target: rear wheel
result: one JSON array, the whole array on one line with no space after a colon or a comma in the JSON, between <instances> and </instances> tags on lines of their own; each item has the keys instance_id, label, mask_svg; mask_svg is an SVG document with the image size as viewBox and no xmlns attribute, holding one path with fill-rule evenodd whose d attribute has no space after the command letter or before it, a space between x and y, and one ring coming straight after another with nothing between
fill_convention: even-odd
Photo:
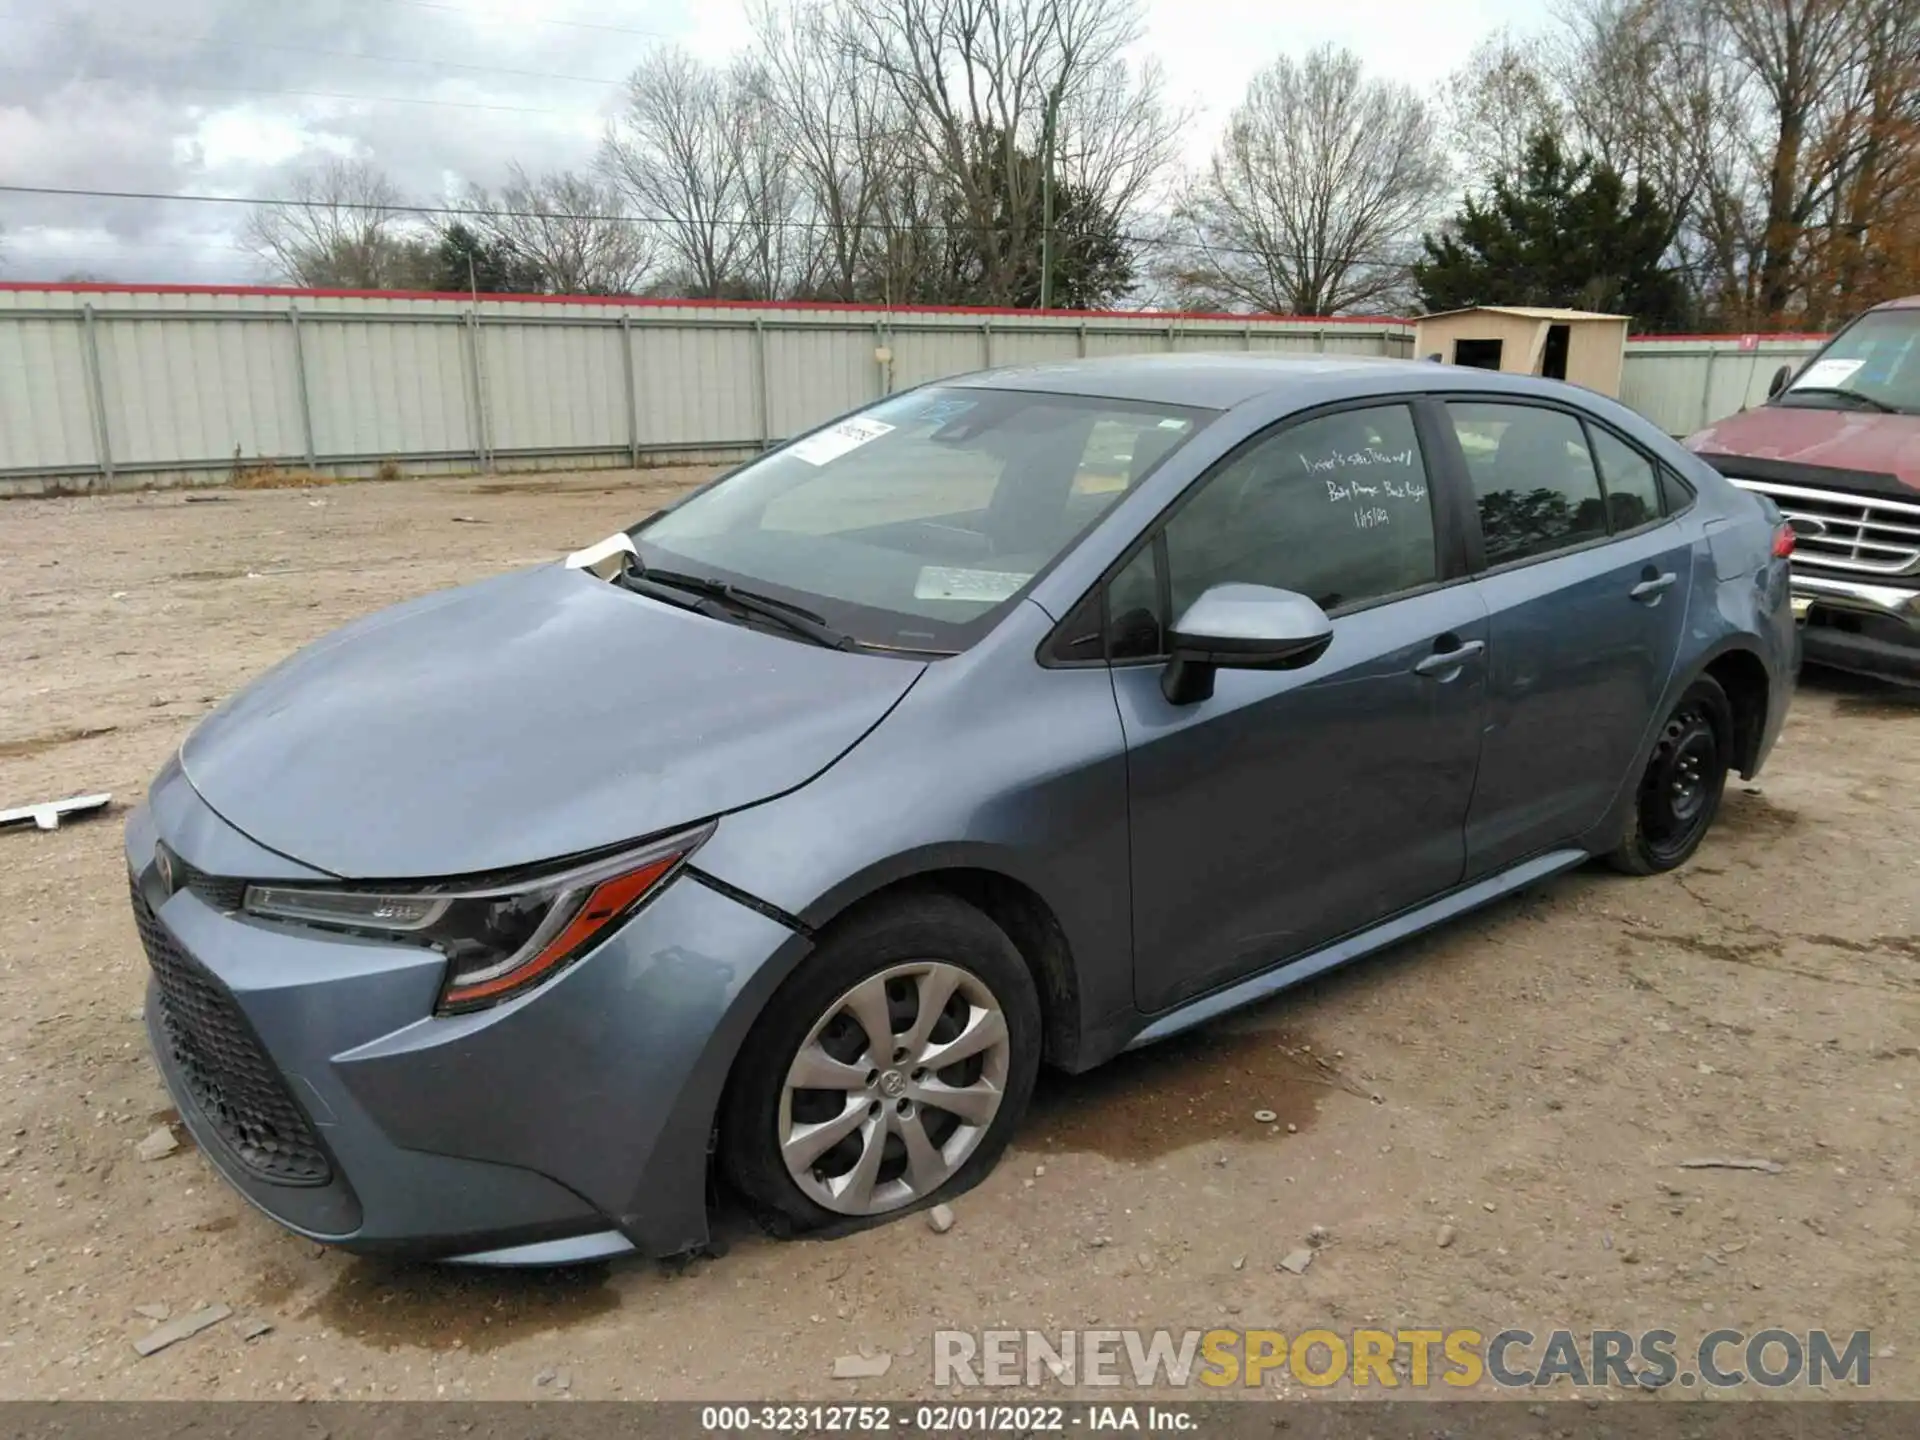
<instances>
[{"instance_id":1,"label":"rear wheel","mask_svg":"<svg viewBox=\"0 0 1920 1440\"><path fill-rule=\"evenodd\" d=\"M919 894L890 901L836 929L773 998L744 1046L721 1118L721 1160L730 1178L778 1229L809 1230L882 1216L960 1193L991 1171L1025 1108L1037 1073L1041 1031L1038 998L1030 973L1013 944L984 914L947 895Z\"/></svg>"},{"instance_id":2,"label":"rear wheel","mask_svg":"<svg viewBox=\"0 0 1920 1440\"><path fill-rule=\"evenodd\" d=\"M1710 827L1721 802L1730 758L1733 729L1731 707L1723 690L1712 677L1702 676L1690 685L1663 725L1639 785L1632 822L1621 846L1607 857L1612 866L1626 873L1644 875L1675 869L1693 855Z\"/></svg>"}]
</instances>

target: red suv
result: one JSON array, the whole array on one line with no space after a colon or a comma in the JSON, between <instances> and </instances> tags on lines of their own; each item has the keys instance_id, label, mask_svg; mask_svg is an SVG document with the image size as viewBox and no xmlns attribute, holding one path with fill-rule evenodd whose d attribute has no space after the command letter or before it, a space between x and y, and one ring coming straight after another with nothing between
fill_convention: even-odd
<instances>
[{"instance_id":1,"label":"red suv","mask_svg":"<svg viewBox=\"0 0 1920 1440\"><path fill-rule=\"evenodd\" d=\"M1792 589L1807 661L1909 683L1920 683L1920 295L1885 303L1857 317L1794 374L1785 366L1775 375L1765 404L1719 422L1688 438L1685 444L1736 484L1773 498L1792 524L1798 538L1792 562Z\"/></svg>"}]
</instances>

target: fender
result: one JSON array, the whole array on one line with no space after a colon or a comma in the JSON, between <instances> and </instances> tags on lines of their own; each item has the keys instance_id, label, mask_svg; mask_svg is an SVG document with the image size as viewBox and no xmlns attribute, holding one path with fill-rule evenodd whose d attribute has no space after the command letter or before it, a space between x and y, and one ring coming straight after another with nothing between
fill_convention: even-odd
<instances>
[{"instance_id":1,"label":"fender","mask_svg":"<svg viewBox=\"0 0 1920 1440\"><path fill-rule=\"evenodd\" d=\"M1746 636L1727 636L1689 667L1677 669L1660 701L1658 711L1601 821L1576 843L1593 855L1604 855L1615 849L1625 837L1637 799L1639 783L1659 739L1661 720L1670 713L1686 689L1705 674L1715 662L1734 652L1748 654L1766 669L1769 679L1768 712L1755 750L1759 758L1750 763L1752 767L1736 771L1748 780L1756 776L1784 715L1785 705L1778 700L1781 688L1779 673Z\"/></svg>"}]
</instances>

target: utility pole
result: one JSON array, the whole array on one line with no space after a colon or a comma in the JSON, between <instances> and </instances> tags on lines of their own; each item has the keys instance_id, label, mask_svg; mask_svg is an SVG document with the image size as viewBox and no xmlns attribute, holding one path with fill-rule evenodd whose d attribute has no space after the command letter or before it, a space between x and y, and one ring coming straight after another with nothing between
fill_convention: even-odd
<instances>
[{"instance_id":1,"label":"utility pole","mask_svg":"<svg viewBox=\"0 0 1920 1440\"><path fill-rule=\"evenodd\" d=\"M1060 76L1050 89L1044 125L1042 151L1042 196L1043 218L1041 246L1040 310L1050 310L1052 301L1053 219L1052 177L1054 142L1058 111L1072 72L1072 52L1060 30L1060 5L1050 7L1055 38L1062 48Z\"/></svg>"},{"instance_id":2,"label":"utility pole","mask_svg":"<svg viewBox=\"0 0 1920 1440\"><path fill-rule=\"evenodd\" d=\"M1045 310L1052 308L1054 236L1053 174L1058 112L1063 99L1065 76L1048 97L1042 145L1042 197L1043 219L1041 243L1040 309Z\"/></svg>"},{"instance_id":3,"label":"utility pole","mask_svg":"<svg viewBox=\"0 0 1920 1440\"><path fill-rule=\"evenodd\" d=\"M1050 96L1043 142L1042 163L1043 167L1042 186L1043 220L1041 243L1041 268L1039 308L1043 311L1051 309L1052 269L1052 240L1053 220L1052 197L1053 134L1057 101Z\"/></svg>"}]
</instances>

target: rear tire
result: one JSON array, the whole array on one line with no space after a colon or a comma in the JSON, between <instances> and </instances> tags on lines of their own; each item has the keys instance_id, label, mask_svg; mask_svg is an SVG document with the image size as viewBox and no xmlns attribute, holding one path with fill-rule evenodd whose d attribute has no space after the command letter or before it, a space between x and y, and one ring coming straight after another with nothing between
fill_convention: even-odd
<instances>
[{"instance_id":1,"label":"rear tire","mask_svg":"<svg viewBox=\"0 0 1920 1440\"><path fill-rule=\"evenodd\" d=\"M1723 795L1734 733L1732 710L1724 690L1711 676L1701 676L1689 686L1664 722L1640 780L1631 821L1620 846L1605 858L1614 868L1628 874L1646 875L1673 870L1690 859L1712 825Z\"/></svg>"},{"instance_id":2,"label":"rear tire","mask_svg":"<svg viewBox=\"0 0 1920 1440\"><path fill-rule=\"evenodd\" d=\"M1042 1031L1038 994L1031 973L1007 935L982 913L954 897L927 891L887 900L831 929L817 949L773 996L744 1043L722 1110L718 1152L724 1172L776 1234L854 1227L958 1195L989 1174L1019 1123L1037 1077Z\"/></svg>"}]
</instances>

